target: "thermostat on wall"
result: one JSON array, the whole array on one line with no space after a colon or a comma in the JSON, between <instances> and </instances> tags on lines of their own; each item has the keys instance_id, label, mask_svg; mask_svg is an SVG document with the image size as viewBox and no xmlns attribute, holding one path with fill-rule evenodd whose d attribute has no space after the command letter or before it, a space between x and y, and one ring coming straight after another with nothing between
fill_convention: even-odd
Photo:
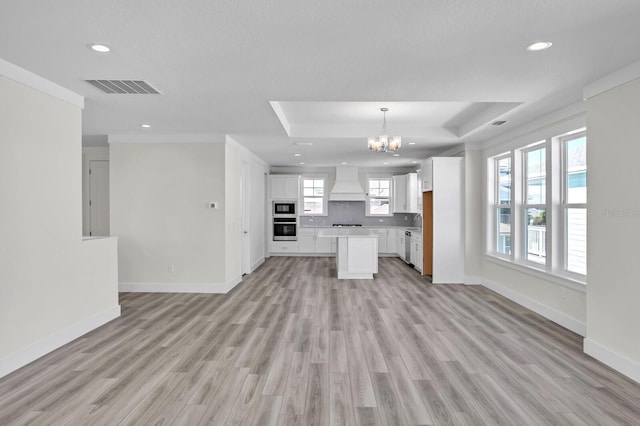
<instances>
[{"instance_id":1,"label":"thermostat on wall","mask_svg":"<svg viewBox=\"0 0 640 426\"><path fill-rule=\"evenodd\" d=\"M209 202L209 208L212 209L217 209L218 207L218 203L214 202Z\"/></svg>"}]
</instances>

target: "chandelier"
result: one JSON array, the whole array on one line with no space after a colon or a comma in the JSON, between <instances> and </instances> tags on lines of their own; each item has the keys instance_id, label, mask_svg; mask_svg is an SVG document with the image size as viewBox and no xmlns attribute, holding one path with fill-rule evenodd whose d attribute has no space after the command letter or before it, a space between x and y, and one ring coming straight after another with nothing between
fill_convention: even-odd
<instances>
[{"instance_id":1,"label":"chandelier","mask_svg":"<svg viewBox=\"0 0 640 426\"><path fill-rule=\"evenodd\" d=\"M380 108L384 115L383 122L382 130L380 136L376 137L368 137L368 149L369 149L375 152L397 152L401 145L401 136L396 136L389 138L387 129L386 118L386 112L390 109L386 108Z\"/></svg>"}]
</instances>

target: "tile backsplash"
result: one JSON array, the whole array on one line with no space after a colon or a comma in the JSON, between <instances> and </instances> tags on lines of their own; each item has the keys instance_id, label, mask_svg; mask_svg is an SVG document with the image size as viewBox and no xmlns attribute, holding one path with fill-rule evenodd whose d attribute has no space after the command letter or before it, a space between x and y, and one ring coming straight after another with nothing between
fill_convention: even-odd
<instances>
[{"instance_id":1,"label":"tile backsplash","mask_svg":"<svg viewBox=\"0 0 640 426\"><path fill-rule=\"evenodd\" d=\"M300 217L300 227L329 226L336 223L345 224L360 224L366 226L407 226L412 227L419 226L419 215L411 213L401 213L395 214L391 217L369 217L365 216L365 202L353 201L330 201L328 204L328 216L304 216Z\"/></svg>"}]
</instances>

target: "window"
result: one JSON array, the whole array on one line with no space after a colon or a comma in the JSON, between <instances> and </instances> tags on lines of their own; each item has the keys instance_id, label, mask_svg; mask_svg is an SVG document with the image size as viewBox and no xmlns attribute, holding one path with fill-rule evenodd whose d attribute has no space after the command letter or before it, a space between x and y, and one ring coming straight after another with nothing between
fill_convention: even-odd
<instances>
[{"instance_id":1,"label":"window","mask_svg":"<svg viewBox=\"0 0 640 426\"><path fill-rule=\"evenodd\" d=\"M587 183L586 146L587 141L584 129L564 135L551 138L489 158L489 208L490 214L487 226L488 254L539 271L581 282L585 282L586 270L586 242L587 238L586 215L586 187Z\"/></svg>"},{"instance_id":2,"label":"window","mask_svg":"<svg viewBox=\"0 0 640 426\"><path fill-rule=\"evenodd\" d=\"M562 139L564 156L563 179L564 194L563 201L563 213L565 228L564 238L565 268L569 272L586 275L586 255L587 221L586 209L587 195L586 191L587 179L586 150L586 137L583 133Z\"/></svg>"},{"instance_id":3,"label":"window","mask_svg":"<svg viewBox=\"0 0 640 426\"><path fill-rule=\"evenodd\" d=\"M496 158L495 162L496 178L495 198L497 202L495 206L497 222L496 220L497 243L496 248L497 253L506 256L511 256L511 213L512 209L511 186L511 157L508 155Z\"/></svg>"},{"instance_id":4,"label":"window","mask_svg":"<svg viewBox=\"0 0 640 426\"><path fill-rule=\"evenodd\" d=\"M546 214L548 209L546 202L547 197L546 172L546 147L537 147L524 151L525 189L524 214L525 212L525 249L524 254L526 260L540 264L546 264Z\"/></svg>"},{"instance_id":5,"label":"window","mask_svg":"<svg viewBox=\"0 0 640 426\"><path fill-rule=\"evenodd\" d=\"M303 176L302 181L303 182L302 187L303 194L302 198L303 202L303 208L302 215L327 215L327 203L325 185L326 179L325 177L311 176Z\"/></svg>"},{"instance_id":6,"label":"window","mask_svg":"<svg viewBox=\"0 0 640 426\"><path fill-rule=\"evenodd\" d=\"M367 177L367 187L366 216L392 216L391 205L391 177Z\"/></svg>"}]
</instances>

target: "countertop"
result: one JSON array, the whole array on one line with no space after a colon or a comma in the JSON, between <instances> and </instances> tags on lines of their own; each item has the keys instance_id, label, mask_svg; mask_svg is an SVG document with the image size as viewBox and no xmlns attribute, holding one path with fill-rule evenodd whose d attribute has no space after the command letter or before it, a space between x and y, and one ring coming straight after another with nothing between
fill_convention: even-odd
<instances>
[{"instance_id":1,"label":"countertop","mask_svg":"<svg viewBox=\"0 0 640 426\"><path fill-rule=\"evenodd\" d=\"M328 227L321 229L318 233L318 237L333 237L368 238L374 238L378 237L369 229L365 229L360 227Z\"/></svg>"}]
</instances>

